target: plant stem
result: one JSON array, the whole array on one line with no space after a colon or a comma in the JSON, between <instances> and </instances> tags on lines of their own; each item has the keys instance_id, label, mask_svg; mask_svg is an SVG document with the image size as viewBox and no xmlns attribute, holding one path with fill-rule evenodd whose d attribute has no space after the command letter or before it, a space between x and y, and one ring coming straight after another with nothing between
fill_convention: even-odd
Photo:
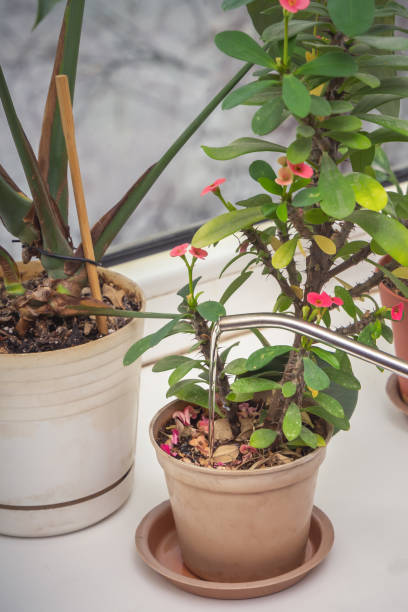
<instances>
[{"instance_id":1,"label":"plant stem","mask_svg":"<svg viewBox=\"0 0 408 612\"><path fill-rule=\"evenodd\" d=\"M284 37L283 58L283 65L286 70L288 63L288 26L289 16L285 10L284 12Z\"/></svg>"}]
</instances>

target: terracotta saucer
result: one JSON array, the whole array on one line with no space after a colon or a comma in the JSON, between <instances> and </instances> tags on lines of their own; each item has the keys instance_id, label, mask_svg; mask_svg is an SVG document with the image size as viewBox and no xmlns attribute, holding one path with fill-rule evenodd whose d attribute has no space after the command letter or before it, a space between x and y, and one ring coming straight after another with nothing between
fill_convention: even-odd
<instances>
[{"instance_id":1,"label":"terracotta saucer","mask_svg":"<svg viewBox=\"0 0 408 612\"><path fill-rule=\"evenodd\" d=\"M231 583L206 581L198 577L189 571L183 563L179 546L172 513L169 501L165 501L151 510L143 519L136 530L136 546L140 555L147 565L177 586L182 589L201 596L222 599L243 599L259 597L286 589L300 580L315 567L323 561L332 547L334 536L333 526L328 517L317 507L313 508L311 525L304 564L295 569L282 575L268 579L249 582Z\"/></svg>"},{"instance_id":2,"label":"terracotta saucer","mask_svg":"<svg viewBox=\"0 0 408 612\"><path fill-rule=\"evenodd\" d=\"M408 404L404 402L400 394L398 384L398 379L396 374L392 374L387 381L386 390L388 396L394 405L398 407L401 411L408 415Z\"/></svg>"}]
</instances>

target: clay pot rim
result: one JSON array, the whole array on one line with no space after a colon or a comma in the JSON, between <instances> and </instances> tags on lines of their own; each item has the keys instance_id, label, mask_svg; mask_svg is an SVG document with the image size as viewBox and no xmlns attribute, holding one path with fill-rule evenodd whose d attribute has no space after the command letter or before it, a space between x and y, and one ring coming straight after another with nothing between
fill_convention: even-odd
<instances>
[{"instance_id":1,"label":"clay pot rim","mask_svg":"<svg viewBox=\"0 0 408 612\"><path fill-rule=\"evenodd\" d=\"M104 336L76 346L63 348L57 348L51 351L41 351L34 353L14 353L0 354L0 360L13 359L24 359L28 360L30 358L43 359L47 356L54 354L63 355L68 353L72 354L74 350L78 353L91 344L101 349L106 343L110 342L112 337L119 340L121 335L125 335L128 327L137 324L140 318L134 317L127 325ZM135 289L134 293L140 300L141 305L140 310L141 312L145 310L146 302L145 297L143 292L136 282L130 279L124 275L110 269L97 266L97 271L103 275L107 274L120 279L120 277L133 284ZM32 262L39 265L37 267L42 267L40 262ZM18 266L25 265L18 262Z\"/></svg>"},{"instance_id":2,"label":"clay pot rim","mask_svg":"<svg viewBox=\"0 0 408 612\"><path fill-rule=\"evenodd\" d=\"M153 431L158 418L176 404L182 403L184 405L189 405L187 401L175 399L169 402L156 413L152 419L149 426L149 436L152 444L156 452L165 460L176 464L181 469L187 471L193 470L206 475L225 478L229 477L236 478L250 478L256 475L264 475L281 472L289 471L316 459L319 455L326 452L328 442L330 441L334 429L332 425L326 438L326 446L317 448L306 455L288 464L274 466L257 470L230 470L226 471L213 469L192 464L185 463L171 456L160 448L156 441Z\"/></svg>"}]
</instances>

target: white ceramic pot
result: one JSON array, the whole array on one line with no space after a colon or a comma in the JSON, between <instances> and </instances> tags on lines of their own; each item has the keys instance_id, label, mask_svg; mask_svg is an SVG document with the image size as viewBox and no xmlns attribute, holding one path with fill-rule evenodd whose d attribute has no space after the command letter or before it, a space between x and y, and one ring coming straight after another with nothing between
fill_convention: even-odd
<instances>
[{"instance_id":1,"label":"white ceramic pot","mask_svg":"<svg viewBox=\"0 0 408 612\"><path fill-rule=\"evenodd\" d=\"M0 533L17 536L34 537L62 534L83 528L99 521L115 511L127 500L132 488L136 431L140 360L127 368L121 363L127 349L143 335L143 319L133 319L130 323L112 334L80 346L35 354L0 354ZM144 309L144 301L140 289L125 276L106 270L99 270L102 275L130 293L138 295Z\"/></svg>"}]
</instances>

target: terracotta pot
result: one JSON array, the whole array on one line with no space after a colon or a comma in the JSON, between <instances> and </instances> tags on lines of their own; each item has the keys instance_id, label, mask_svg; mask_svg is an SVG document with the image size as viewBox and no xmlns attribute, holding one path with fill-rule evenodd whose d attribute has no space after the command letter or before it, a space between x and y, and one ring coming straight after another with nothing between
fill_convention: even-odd
<instances>
[{"instance_id":1,"label":"terracotta pot","mask_svg":"<svg viewBox=\"0 0 408 612\"><path fill-rule=\"evenodd\" d=\"M222 582L242 582L260 580L280 575L303 564L310 525L318 469L326 453L326 447L317 449L306 456L290 464L252 471L230 471L214 470L181 462L162 451L156 442L157 433L169 419L174 411L185 406L186 402L174 401L162 408L154 418L150 427L150 435L159 462L165 473L179 543L185 565L196 575L207 580Z\"/></svg>"},{"instance_id":2,"label":"terracotta pot","mask_svg":"<svg viewBox=\"0 0 408 612\"><path fill-rule=\"evenodd\" d=\"M394 337L395 354L400 358L408 361L408 299L398 294L384 284L380 282L379 289L381 300L383 306L391 308L402 302L404 306L404 318L400 321L392 321L392 326ZM398 384L400 393L404 402L408 404L408 379L403 377L398 376ZM379 259L382 266L391 261L391 257L387 255Z\"/></svg>"},{"instance_id":3,"label":"terracotta pot","mask_svg":"<svg viewBox=\"0 0 408 612\"><path fill-rule=\"evenodd\" d=\"M31 354L0 354L0 507L0 534L31 537L60 534L76 530L94 523L109 515L125 502L132 489L140 361L126 368L122 364L124 353L143 333L143 319L133 319L130 323L112 334L79 346L47 352ZM100 269L99 274L131 294L136 294L144 305L144 299L138 286L120 274ZM31 276L38 274L42 267L36 264L29 266Z\"/></svg>"}]
</instances>

